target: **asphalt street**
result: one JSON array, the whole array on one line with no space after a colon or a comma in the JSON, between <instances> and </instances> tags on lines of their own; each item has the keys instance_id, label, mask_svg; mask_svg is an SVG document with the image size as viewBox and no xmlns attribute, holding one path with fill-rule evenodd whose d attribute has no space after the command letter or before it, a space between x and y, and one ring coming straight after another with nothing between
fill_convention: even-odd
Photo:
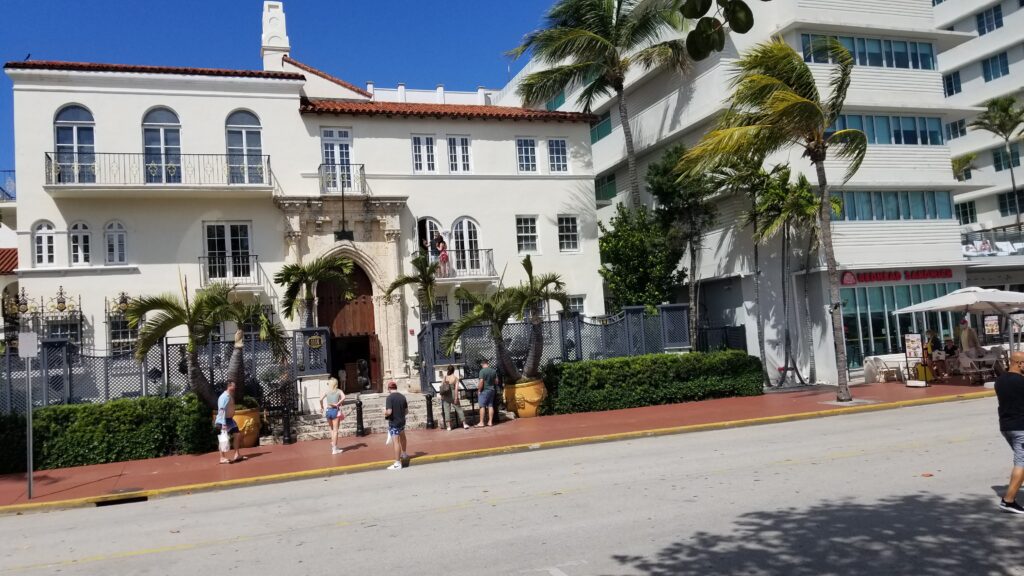
<instances>
[{"instance_id":1,"label":"asphalt street","mask_svg":"<svg viewBox=\"0 0 1024 576\"><path fill-rule=\"evenodd\" d=\"M144 575L257 574L532 574L562 576L609 575L753 575L1024 574L1024 517L998 512L996 491L1006 484L1012 457L997 428L994 398L778 424L582 446L417 466L398 471L381 471L183 496L115 506L0 517L0 574Z\"/></svg>"}]
</instances>

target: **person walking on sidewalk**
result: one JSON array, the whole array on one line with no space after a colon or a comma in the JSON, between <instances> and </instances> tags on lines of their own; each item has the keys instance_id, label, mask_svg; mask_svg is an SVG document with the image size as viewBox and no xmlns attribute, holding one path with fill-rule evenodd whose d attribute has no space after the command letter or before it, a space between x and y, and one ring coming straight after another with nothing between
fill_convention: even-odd
<instances>
[{"instance_id":1,"label":"person walking on sidewalk","mask_svg":"<svg viewBox=\"0 0 1024 576\"><path fill-rule=\"evenodd\" d=\"M404 462L409 458L406 451L407 445L405 432L406 418L408 406L405 396L397 391L397 384L392 380L388 385L389 394L386 399L384 413L385 417L388 421L388 431L393 440L395 455L395 461L388 469L396 470L402 468Z\"/></svg>"},{"instance_id":2,"label":"person walking on sidewalk","mask_svg":"<svg viewBox=\"0 0 1024 576\"><path fill-rule=\"evenodd\" d=\"M241 438L239 428L233 417L235 412L234 395L237 383L229 381L225 390L218 398L218 409L215 424L217 430L228 435L230 439L228 449L221 449L220 464L226 464L238 462L247 459L239 453ZM229 460L227 456L228 452L233 445L234 451L233 457Z\"/></svg>"},{"instance_id":3,"label":"person walking on sidewalk","mask_svg":"<svg viewBox=\"0 0 1024 576\"><path fill-rule=\"evenodd\" d=\"M455 374L455 370L453 365L448 365L446 374L443 379L440 389L440 394L442 402L442 408L447 423L446 430L451 431L453 421L452 416L452 409L458 417L464 429L468 429L469 427L466 421L464 412L460 404L459 389L461 378Z\"/></svg>"},{"instance_id":4,"label":"person walking on sidewalk","mask_svg":"<svg viewBox=\"0 0 1024 576\"><path fill-rule=\"evenodd\" d=\"M478 383L478 401L480 417L476 427L492 426L493 424L498 376L496 371L489 366L489 361L482 360Z\"/></svg>"},{"instance_id":5,"label":"person walking on sidewalk","mask_svg":"<svg viewBox=\"0 0 1024 576\"><path fill-rule=\"evenodd\" d=\"M1009 371L1002 374L995 380L995 389L998 401L998 413L1000 430L1013 451L1013 466L1007 490L999 502L999 507L1006 512L1024 515L1024 508L1016 502L1016 496L1024 480L1024 352L1014 352L1011 354Z\"/></svg>"},{"instance_id":6,"label":"person walking on sidewalk","mask_svg":"<svg viewBox=\"0 0 1024 576\"><path fill-rule=\"evenodd\" d=\"M331 430L331 452L333 456L342 453L342 449L338 447L338 437L340 425L345 416L342 413L342 405L346 396L339 388L339 383L338 379L331 377L328 381L328 390L320 397L320 406L329 425Z\"/></svg>"}]
</instances>

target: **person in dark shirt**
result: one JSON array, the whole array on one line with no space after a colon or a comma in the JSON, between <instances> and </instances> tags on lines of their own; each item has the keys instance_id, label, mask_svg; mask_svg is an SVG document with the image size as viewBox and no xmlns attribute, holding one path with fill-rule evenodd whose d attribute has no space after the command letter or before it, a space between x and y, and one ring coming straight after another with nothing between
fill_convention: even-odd
<instances>
[{"instance_id":1,"label":"person in dark shirt","mask_svg":"<svg viewBox=\"0 0 1024 576\"><path fill-rule=\"evenodd\" d=\"M384 414L388 422L388 430L394 444L395 462L387 469L401 469L408 457L406 452L407 444L405 430L408 405L405 396L397 391L397 384L392 380L388 385L389 394L386 400Z\"/></svg>"},{"instance_id":2,"label":"person in dark shirt","mask_svg":"<svg viewBox=\"0 0 1024 576\"><path fill-rule=\"evenodd\" d=\"M995 382L995 389L998 401L998 413L1000 429L1004 437L1010 445L1014 455L1013 467L1007 489L998 506L1004 511L1017 514L1024 514L1024 508L1016 502L1016 496L1024 480L1024 352L1012 352L1010 359L1009 370L998 377Z\"/></svg>"}]
</instances>

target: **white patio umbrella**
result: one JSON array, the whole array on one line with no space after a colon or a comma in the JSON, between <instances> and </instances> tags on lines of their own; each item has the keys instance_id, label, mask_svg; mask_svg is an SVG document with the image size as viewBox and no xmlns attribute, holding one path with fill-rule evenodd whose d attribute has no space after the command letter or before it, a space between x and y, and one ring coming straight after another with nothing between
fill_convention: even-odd
<instances>
[{"instance_id":1,"label":"white patio umbrella","mask_svg":"<svg viewBox=\"0 0 1024 576\"><path fill-rule=\"evenodd\" d=\"M967 287L952 292L940 297L893 311L893 315L926 312L961 312L965 313L990 314L994 313L1007 317L1010 321L1010 342L1012 351L1014 342L1012 324L1018 324L1010 314L1024 307L1024 293L974 287Z\"/></svg>"}]
</instances>

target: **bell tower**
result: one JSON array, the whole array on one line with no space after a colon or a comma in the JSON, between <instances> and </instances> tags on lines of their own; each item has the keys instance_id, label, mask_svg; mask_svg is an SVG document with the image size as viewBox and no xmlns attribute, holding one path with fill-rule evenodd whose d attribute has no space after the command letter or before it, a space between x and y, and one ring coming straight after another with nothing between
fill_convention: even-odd
<instances>
[{"instance_id":1,"label":"bell tower","mask_svg":"<svg viewBox=\"0 0 1024 576\"><path fill-rule=\"evenodd\" d=\"M285 15L282 1L267 0L263 2L262 25L262 41L261 54L264 70L273 71L283 70L282 57L288 55L290 51L289 39L287 35Z\"/></svg>"}]
</instances>

